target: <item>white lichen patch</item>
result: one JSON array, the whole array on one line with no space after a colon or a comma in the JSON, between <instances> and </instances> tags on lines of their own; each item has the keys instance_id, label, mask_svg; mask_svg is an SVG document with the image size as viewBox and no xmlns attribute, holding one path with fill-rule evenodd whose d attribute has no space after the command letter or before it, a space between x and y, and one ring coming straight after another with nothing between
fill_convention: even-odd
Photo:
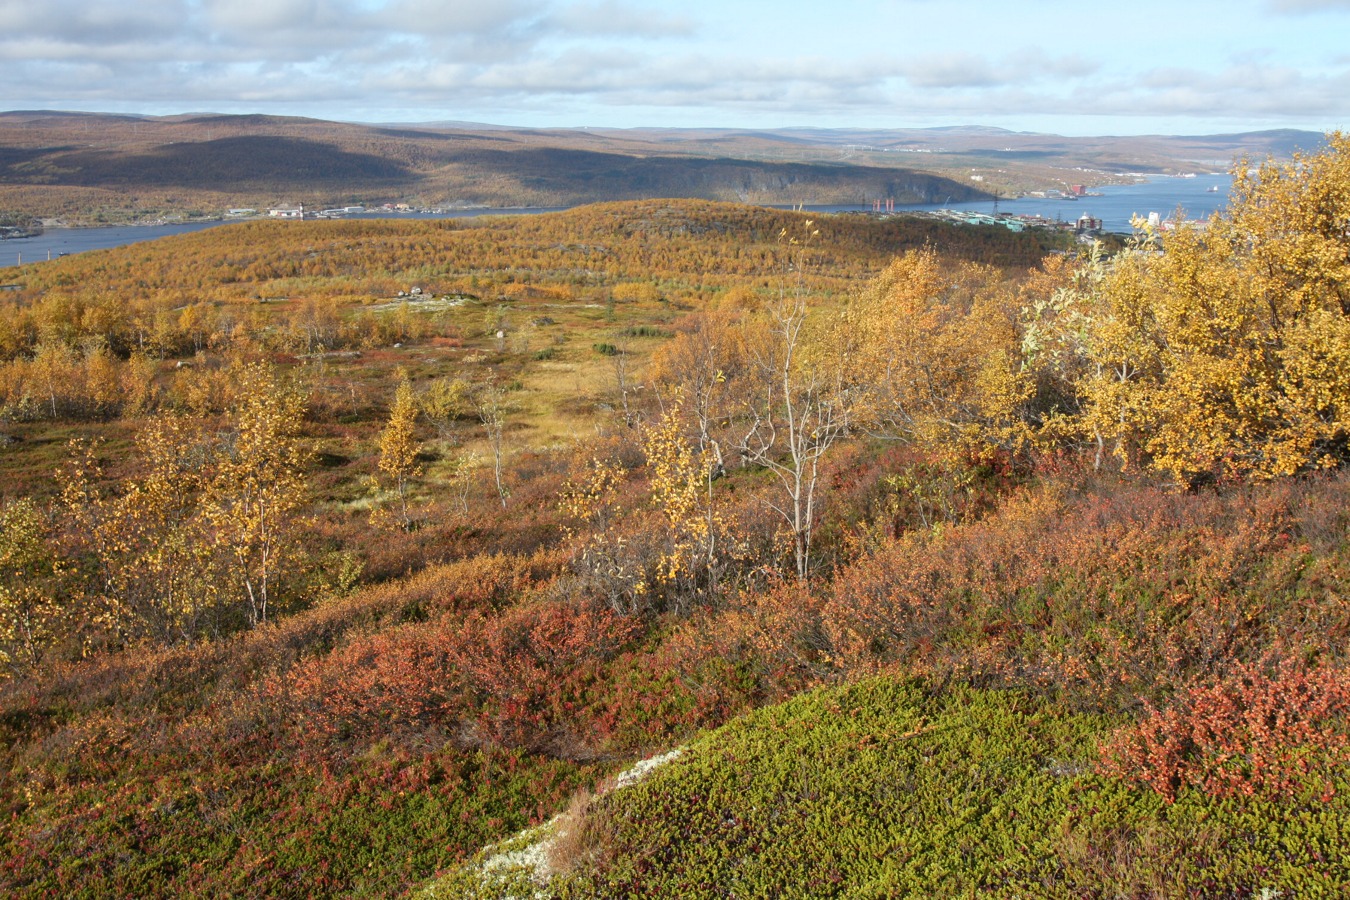
<instances>
[{"instance_id":1,"label":"white lichen patch","mask_svg":"<svg viewBox=\"0 0 1350 900\"><path fill-rule=\"evenodd\" d=\"M613 782L612 790L618 790L639 782L651 772L677 758L682 752L682 748L676 748L667 753L639 761L628 769L616 776Z\"/></svg>"},{"instance_id":2,"label":"white lichen patch","mask_svg":"<svg viewBox=\"0 0 1350 900\"><path fill-rule=\"evenodd\" d=\"M516 869L524 870L533 877L544 880L548 874L548 853L550 845L556 837L561 816L557 816L548 822L522 832L507 841L489 847L480 868L485 872Z\"/></svg>"},{"instance_id":3,"label":"white lichen patch","mask_svg":"<svg viewBox=\"0 0 1350 900\"><path fill-rule=\"evenodd\" d=\"M425 900L452 896L463 898L477 897L498 900L549 900L548 881L551 875L550 857L553 844L563 833L565 815L558 815L548 822L525 830L479 852L466 867L451 875L425 886L416 896ZM669 752L640 761L597 789L597 797L636 784L660 767L676 759L683 752L681 747Z\"/></svg>"}]
</instances>

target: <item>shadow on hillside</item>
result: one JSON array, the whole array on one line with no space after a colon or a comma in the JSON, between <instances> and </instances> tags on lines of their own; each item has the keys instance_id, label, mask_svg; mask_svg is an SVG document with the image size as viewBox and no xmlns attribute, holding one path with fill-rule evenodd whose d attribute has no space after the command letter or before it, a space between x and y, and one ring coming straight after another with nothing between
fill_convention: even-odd
<instances>
[{"instance_id":1,"label":"shadow on hillside","mask_svg":"<svg viewBox=\"0 0 1350 900\"><path fill-rule=\"evenodd\" d=\"M77 186L191 186L200 189L230 191L250 186L283 183L311 186L396 183L412 177L407 167L376 155L344 151L322 143L303 139L274 136L238 136L211 141L168 144L143 153L102 150L87 150L47 156L53 168L44 173L43 183Z\"/></svg>"}]
</instances>

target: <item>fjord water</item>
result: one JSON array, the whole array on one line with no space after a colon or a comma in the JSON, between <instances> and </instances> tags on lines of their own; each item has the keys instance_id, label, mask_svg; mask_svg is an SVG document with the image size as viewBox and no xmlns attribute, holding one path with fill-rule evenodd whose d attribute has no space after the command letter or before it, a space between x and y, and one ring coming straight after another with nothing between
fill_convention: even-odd
<instances>
[{"instance_id":1,"label":"fjord water","mask_svg":"<svg viewBox=\"0 0 1350 900\"><path fill-rule=\"evenodd\" d=\"M214 221L152 225L106 226L79 228L49 228L43 234L33 237L0 240L0 269L24 263L33 263L90 250L113 248L145 241L239 223L246 220L225 219ZM535 214L557 210L561 208L524 208L520 209L470 209L431 213L367 214L351 218L412 219L470 217L484 215L504 215Z\"/></svg>"},{"instance_id":2,"label":"fjord water","mask_svg":"<svg viewBox=\"0 0 1350 900\"><path fill-rule=\"evenodd\" d=\"M1086 196L1076 200L1026 197L1027 198L999 200L998 211L1019 215L1038 215L1052 220L1075 221L1082 216L1102 219L1104 231L1129 234L1133 216L1147 217L1156 211L1164 222L1179 213L1185 220L1204 220L1227 205L1233 178L1227 174L1197 174L1192 177L1153 177L1136 184L1103 186L1092 190L1102 196ZM992 201L949 204L950 209L989 213L993 207ZM935 209L943 207L928 205L903 209Z\"/></svg>"},{"instance_id":3,"label":"fjord water","mask_svg":"<svg viewBox=\"0 0 1350 900\"><path fill-rule=\"evenodd\" d=\"M135 226L112 226L81 228L49 228L40 235L33 237L0 240L0 268L32 263L89 250L111 248L167 236L187 233L222 224L220 221L161 225Z\"/></svg>"},{"instance_id":4,"label":"fjord water","mask_svg":"<svg viewBox=\"0 0 1350 900\"><path fill-rule=\"evenodd\" d=\"M1180 208L1185 219L1204 219L1227 204L1232 178L1225 174L1200 174L1193 177L1154 177L1136 184L1104 186L1093 190L1102 194L1076 200L1035 198L1003 199L998 202L998 211L1021 215L1039 215L1052 220L1074 221L1085 215L1102 220L1105 231L1129 232L1131 216L1157 212L1164 220L1172 217ZM21 261L31 263L72 253L115 247L230 224L226 221L137 226L117 226L86 228L51 228L38 237L0 240L0 269L17 265ZM503 215L534 214L555 210L537 209L452 210L445 213L381 215L377 218L440 218L496 214ZM944 208L973 212L992 213L994 203L990 200L959 203L897 206L895 211L932 211ZM819 212L856 211L871 208L860 206L823 206L807 208Z\"/></svg>"}]
</instances>

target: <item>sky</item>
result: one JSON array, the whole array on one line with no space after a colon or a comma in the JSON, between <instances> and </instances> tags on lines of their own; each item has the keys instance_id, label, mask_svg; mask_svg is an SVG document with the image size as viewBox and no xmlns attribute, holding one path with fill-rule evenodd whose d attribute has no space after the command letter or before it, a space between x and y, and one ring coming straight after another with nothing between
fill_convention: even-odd
<instances>
[{"instance_id":1,"label":"sky","mask_svg":"<svg viewBox=\"0 0 1350 900\"><path fill-rule=\"evenodd\" d=\"M682 0L678 3L611 0L0 0L0 110L53 109L162 115L195 112L295 115L354 122L468 122L543 127L891 128L978 125L1073 135L1217 133L1275 128L1350 129L1350 0L1182 0L1095 4L1074 0L816 0Z\"/></svg>"}]
</instances>

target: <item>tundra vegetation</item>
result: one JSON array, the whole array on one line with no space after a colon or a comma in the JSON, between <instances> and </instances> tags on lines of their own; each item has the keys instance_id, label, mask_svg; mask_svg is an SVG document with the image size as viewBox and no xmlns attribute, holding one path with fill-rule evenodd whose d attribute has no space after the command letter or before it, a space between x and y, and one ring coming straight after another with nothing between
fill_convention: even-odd
<instances>
[{"instance_id":1,"label":"tundra vegetation","mask_svg":"<svg viewBox=\"0 0 1350 900\"><path fill-rule=\"evenodd\" d=\"M1332 134L1324 152L1239 171L1231 207L1204 226L1141 234L1123 247L1061 246L1045 235L844 216L822 218L699 201L608 204L539 217L461 222L250 223L22 268L0 306L0 814L0 884L13 896L492 895L511 890L464 867L481 847L548 820L634 758L689 742L688 751L641 786L576 804L541 890L560 896L1168 896L1337 895L1349 887L1347 785L1350 351L1350 138Z\"/></svg>"}]
</instances>

